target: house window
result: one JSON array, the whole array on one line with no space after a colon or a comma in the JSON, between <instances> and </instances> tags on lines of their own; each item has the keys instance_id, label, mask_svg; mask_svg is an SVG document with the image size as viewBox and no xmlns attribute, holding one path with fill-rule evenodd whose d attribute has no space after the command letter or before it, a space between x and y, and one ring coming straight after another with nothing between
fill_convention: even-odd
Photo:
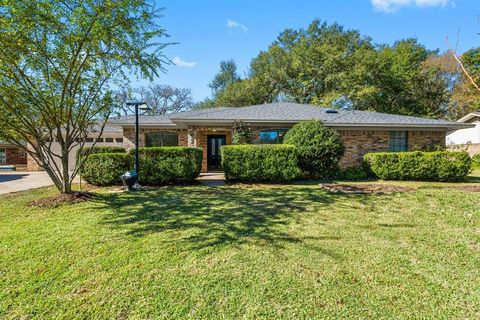
<instances>
[{"instance_id":1,"label":"house window","mask_svg":"<svg viewBox=\"0 0 480 320\"><path fill-rule=\"evenodd\" d=\"M178 146L178 134L174 133L164 132L153 132L145 134L146 146L149 147L157 147L174 146Z\"/></svg>"},{"instance_id":2,"label":"house window","mask_svg":"<svg viewBox=\"0 0 480 320\"><path fill-rule=\"evenodd\" d=\"M260 131L259 136L259 143L264 144L281 144L288 129L272 129L268 130L264 130Z\"/></svg>"},{"instance_id":3,"label":"house window","mask_svg":"<svg viewBox=\"0 0 480 320\"><path fill-rule=\"evenodd\" d=\"M403 152L408 150L408 135L406 131L393 131L389 132L389 151L394 152Z\"/></svg>"},{"instance_id":4,"label":"house window","mask_svg":"<svg viewBox=\"0 0 480 320\"><path fill-rule=\"evenodd\" d=\"M116 143L123 143L123 138L115 138Z\"/></svg>"},{"instance_id":5,"label":"house window","mask_svg":"<svg viewBox=\"0 0 480 320\"><path fill-rule=\"evenodd\" d=\"M23 159L26 158L26 151L22 149L21 148L18 152L18 154L19 158Z\"/></svg>"},{"instance_id":6,"label":"house window","mask_svg":"<svg viewBox=\"0 0 480 320\"><path fill-rule=\"evenodd\" d=\"M96 138L96 142L103 143L104 139L102 138Z\"/></svg>"},{"instance_id":7,"label":"house window","mask_svg":"<svg viewBox=\"0 0 480 320\"><path fill-rule=\"evenodd\" d=\"M113 143L114 141L114 139L112 138L105 138L105 142L108 143Z\"/></svg>"},{"instance_id":8,"label":"house window","mask_svg":"<svg viewBox=\"0 0 480 320\"><path fill-rule=\"evenodd\" d=\"M84 140L88 143L93 143L94 139L92 138L87 138Z\"/></svg>"},{"instance_id":9,"label":"house window","mask_svg":"<svg viewBox=\"0 0 480 320\"><path fill-rule=\"evenodd\" d=\"M6 149L4 148L0 148L0 165L5 165L6 163Z\"/></svg>"}]
</instances>

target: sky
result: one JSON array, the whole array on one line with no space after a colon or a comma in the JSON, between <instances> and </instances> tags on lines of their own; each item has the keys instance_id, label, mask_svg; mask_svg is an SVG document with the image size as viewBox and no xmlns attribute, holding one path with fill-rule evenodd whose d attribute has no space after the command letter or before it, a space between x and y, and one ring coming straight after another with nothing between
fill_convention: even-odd
<instances>
[{"instance_id":1,"label":"sky","mask_svg":"<svg viewBox=\"0 0 480 320\"><path fill-rule=\"evenodd\" d=\"M358 30L361 34L372 37L374 43L386 43L391 44L400 39L415 37L429 49L447 50L446 37L449 37L452 46L456 46L459 53L474 47L480 46L480 24L478 16L480 12L480 0L278 0L156 0L157 7L164 8L159 24L166 29L171 38L164 40L176 43L163 50L166 56L172 63L166 67L167 71L153 82L160 84L166 84L182 88L190 88L195 102L212 95L208 84L218 71L221 60L232 59L237 63L239 73L243 76L248 71L249 63L260 51L265 50L276 38L280 32L288 28L305 28L316 18L330 23L337 22L346 28ZM149 84L143 80L132 79L133 87Z\"/></svg>"}]
</instances>

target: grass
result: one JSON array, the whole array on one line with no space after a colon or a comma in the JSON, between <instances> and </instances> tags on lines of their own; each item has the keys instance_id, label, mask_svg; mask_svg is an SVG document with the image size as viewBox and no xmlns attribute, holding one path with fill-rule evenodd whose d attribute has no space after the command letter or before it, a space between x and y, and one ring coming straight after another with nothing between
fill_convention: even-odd
<instances>
[{"instance_id":1,"label":"grass","mask_svg":"<svg viewBox=\"0 0 480 320\"><path fill-rule=\"evenodd\" d=\"M185 318L189 319L328 318L480 318L480 194L447 188L445 184L414 182L417 192L386 195L336 195L325 192L316 185L229 185L221 187L189 186L169 187L133 194L102 192L96 200L49 209L28 208L29 202L55 192L50 188L0 197L0 318L11 319L47 318L74 319L162 319ZM469 183L478 183L480 179L472 177Z\"/></svg>"}]
</instances>

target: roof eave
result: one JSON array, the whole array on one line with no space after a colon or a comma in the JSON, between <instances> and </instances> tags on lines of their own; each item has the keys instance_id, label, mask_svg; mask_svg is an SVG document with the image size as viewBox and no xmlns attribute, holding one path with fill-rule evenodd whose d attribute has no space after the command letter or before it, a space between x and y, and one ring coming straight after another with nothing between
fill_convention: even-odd
<instances>
[{"instance_id":1,"label":"roof eave","mask_svg":"<svg viewBox=\"0 0 480 320\"><path fill-rule=\"evenodd\" d=\"M369 127L377 127L414 128L433 128L449 130L455 129L470 128L475 126L471 124L453 122L445 124L431 124L387 123L335 123L324 121L325 125L333 127L356 127L360 128ZM211 124L215 125L232 124L235 120L215 119L172 119L172 121L184 124L198 124L202 125ZM304 120L275 120L241 119L241 121L252 124L294 124Z\"/></svg>"},{"instance_id":2,"label":"roof eave","mask_svg":"<svg viewBox=\"0 0 480 320\"><path fill-rule=\"evenodd\" d=\"M456 121L459 122L463 122L461 123L468 121L473 118L476 117L480 117L480 113L475 112L471 112L473 113L470 113L458 120Z\"/></svg>"}]
</instances>

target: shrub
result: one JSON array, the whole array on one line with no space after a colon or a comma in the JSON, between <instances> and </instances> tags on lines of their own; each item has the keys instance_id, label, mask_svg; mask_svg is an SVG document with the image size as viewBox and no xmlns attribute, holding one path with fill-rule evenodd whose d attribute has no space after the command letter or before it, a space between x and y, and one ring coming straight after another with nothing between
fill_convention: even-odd
<instances>
[{"instance_id":1,"label":"shrub","mask_svg":"<svg viewBox=\"0 0 480 320\"><path fill-rule=\"evenodd\" d=\"M374 174L379 178L387 180L422 180L445 181L461 181L469 174L471 165L471 160L468 154L464 152L439 152L409 152L387 153L370 153L365 155L364 159L371 169Z\"/></svg>"},{"instance_id":2,"label":"shrub","mask_svg":"<svg viewBox=\"0 0 480 320\"><path fill-rule=\"evenodd\" d=\"M120 176L131 168L131 157L126 153L98 153L96 154L90 154L85 161L81 170L82 178L89 183L100 186L113 185L121 182Z\"/></svg>"},{"instance_id":3,"label":"shrub","mask_svg":"<svg viewBox=\"0 0 480 320\"><path fill-rule=\"evenodd\" d=\"M200 175L203 153L202 148L182 147L148 147L139 149L139 173L140 183L154 185L161 185L176 182L193 182ZM132 157L135 151L131 150Z\"/></svg>"},{"instance_id":4,"label":"shrub","mask_svg":"<svg viewBox=\"0 0 480 320\"><path fill-rule=\"evenodd\" d=\"M355 181L359 181L364 180L370 177L371 173L369 169L364 165L365 166L355 167L351 167L339 170L338 178L346 180Z\"/></svg>"},{"instance_id":5,"label":"shrub","mask_svg":"<svg viewBox=\"0 0 480 320\"><path fill-rule=\"evenodd\" d=\"M249 126L243 122L239 120L238 120L233 123L233 133L232 140L233 144L252 144L253 140L252 135L252 133Z\"/></svg>"},{"instance_id":6,"label":"shrub","mask_svg":"<svg viewBox=\"0 0 480 320\"><path fill-rule=\"evenodd\" d=\"M472 168L476 169L480 169L480 154L475 154L477 155L472 156Z\"/></svg>"},{"instance_id":7,"label":"shrub","mask_svg":"<svg viewBox=\"0 0 480 320\"><path fill-rule=\"evenodd\" d=\"M298 162L296 154L296 147L289 145L230 145L221 147L222 164L225 174L226 180L257 181L288 181L300 177L301 171L298 166Z\"/></svg>"},{"instance_id":8,"label":"shrub","mask_svg":"<svg viewBox=\"0 0 480 320\"><path fill-rule=\"evenodd\" d=\"M79 154L80 155L84 155L88 152L90 151L90 154L109 153L125 153L126 151L124 147L114 146L96 146L92 148L86 147L79 149L77 153L77 158ZM92 149L91 151L89 150Z\"/></svg>"},{"instance_id":9,"label":"shrub","mask_svg":"<svg viewBox=\"0 0 480 320\"><path fill-rule=\"evenodd\" d=\"M290 129L285 136L284 144L296 145L300 168L307 173L308 176L316 178L323 178L331 176L337 171L339 162L344 154L344 145L339 133L324 126L322 122L317 120L309 120L297 124Z\"/></svg>"}]
</instances>

